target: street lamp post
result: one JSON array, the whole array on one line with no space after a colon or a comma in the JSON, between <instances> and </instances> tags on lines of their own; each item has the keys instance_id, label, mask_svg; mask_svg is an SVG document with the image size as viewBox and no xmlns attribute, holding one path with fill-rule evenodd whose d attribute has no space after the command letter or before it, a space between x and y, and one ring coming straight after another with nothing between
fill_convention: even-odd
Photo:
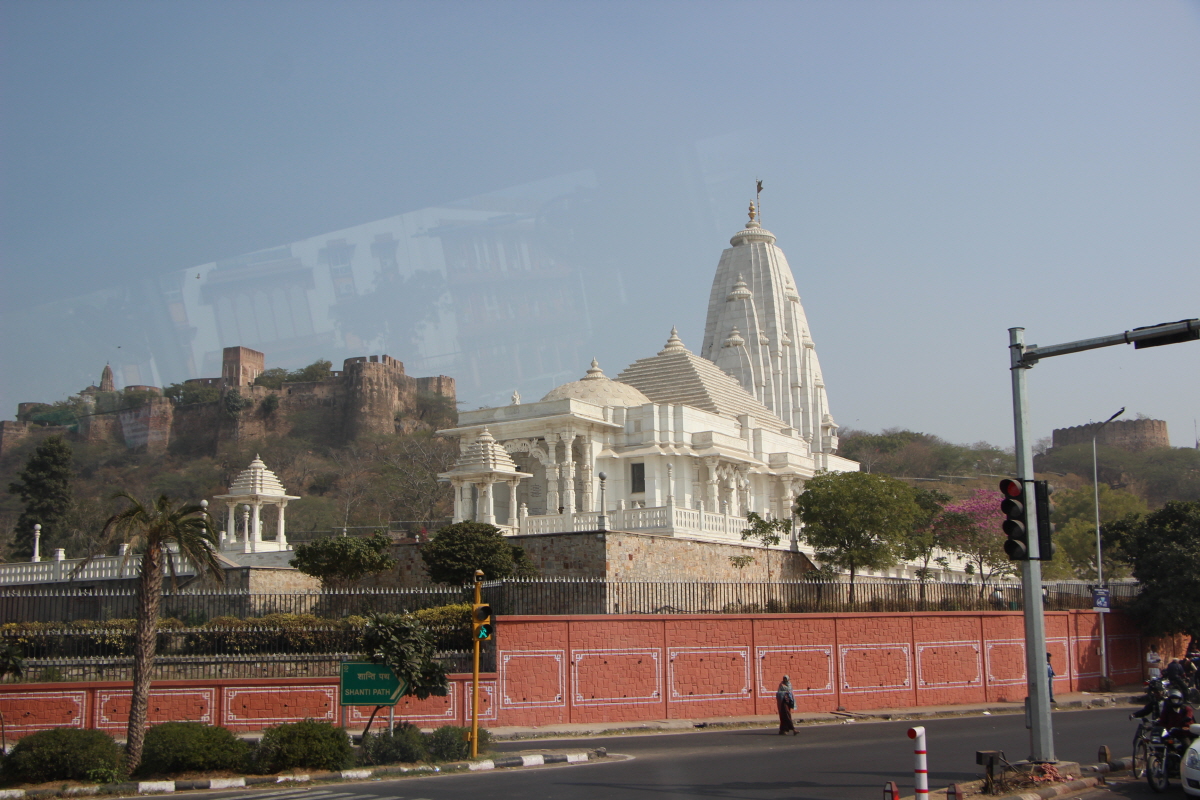
<instances>
[{"instance_id":1,"label":"street lamp post","mask_svg":"<svg viewBox=\"0 0 1200 800\"><path fill-rule=\"evenodd\" d=\"M602 471L597 474L600 482L600 512L598 518L598 529L602 531L607 531L606 500L606 481L607 477L606 472Z\"/></svg>"},{"instance_id":2,"label":"street lamp post","mask_svg":"<svg viewBox=\"0 0 1200 800\"><path fill-rule=\"evenodd\" d=\"M1092 442L1093 446L1093 469L1094 503L1096 534L1097 574L1097 584L1100 589L1104 587L1104 576L1102 558L1102 546L1098 480L1097 438L1101 430L1108 424L1125 412L1123 408L1099 425L1093 432ZM1105 614L1101 611L1099 618L1100 651L1101 667L1101 681L1104 689L1108 689L1109 678L1107 660Z\"/></svg>"}]
</instances>

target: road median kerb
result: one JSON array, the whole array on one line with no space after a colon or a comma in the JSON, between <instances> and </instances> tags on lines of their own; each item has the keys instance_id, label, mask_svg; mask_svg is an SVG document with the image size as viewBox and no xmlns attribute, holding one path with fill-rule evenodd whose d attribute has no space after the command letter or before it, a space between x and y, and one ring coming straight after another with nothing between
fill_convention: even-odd
<instances>
[{"instance_id":1,"label":"road median kerb","mask_svg":"<svg viewBox=\"0 0 1200 800\"><path fill-rule=\"evenodd\" d=\"M454 771L503 769L554 764L580 763L607 757L603 747L595 750L501 756L496 758L454 762L433 766L387 766L291 775L251 776L194 780L126 782L91 786L65 787L61 789L16 789L0 790L0 800L36 800L40 798L69 797L83 795L139 795L173 793L178 791L225 790L268 784L305 783L368 780L392 776L427 774L431 775Z\"/></svg>"}]
</instances>

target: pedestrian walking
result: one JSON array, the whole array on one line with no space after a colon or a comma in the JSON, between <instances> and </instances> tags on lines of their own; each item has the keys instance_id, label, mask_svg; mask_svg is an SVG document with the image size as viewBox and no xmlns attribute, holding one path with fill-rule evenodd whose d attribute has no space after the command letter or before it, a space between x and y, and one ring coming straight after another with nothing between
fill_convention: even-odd
<instances>
[{"instance_id":1,"label":"pedestrian walking","mask_svg":"<svg viewBox=\"0 0 1200 800\"><path fill-rule=\"evenodd\" d=\"M1160 667L1162 660L1154 644L1149 646L1146 657L1147 671L1149 679L1158 679L1162 677L1162 673Z\"/></svg>"},{"instance_id":2,"label":"pedestrian walking","mask_svg":"<svg viewBox=\"0 0 1200 800\"><path fill-rule=\"evenodd\" d=\"M1054 690L1053 681L1056 674L1051 663L1051 655L1048 651L1046 654L1046 665L1048 678L1049 692L1049 702L1052 704L1056 704L1054 697Z\"/></svg>"},{"instance_id":3,"label":"pedestrian walking","mask_svg":"<svg viewBox=\"0 0 1200 800\"><path fill-rule=\"evenodd\" d=\"M784 735L789 732L798 736L792 717L792 711L795 707L795 701L789 677L784 675L779 685L776 695L780 724L779 735Z\"/></svg>"}]
</instances>

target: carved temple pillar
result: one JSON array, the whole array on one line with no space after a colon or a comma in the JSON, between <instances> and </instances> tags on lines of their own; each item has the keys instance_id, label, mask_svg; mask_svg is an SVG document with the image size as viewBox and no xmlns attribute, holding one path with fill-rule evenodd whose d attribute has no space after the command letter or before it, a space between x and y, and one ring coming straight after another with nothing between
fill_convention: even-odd
<instances>
[{"instance_id":1,"label":"carved temple pillar","mask_svg":"<svg viewBox=\"0 0 1200 800\"><path fill-rule=\"evenodd\" d=\"M518 485L521 479L513 479L507 481L509 489L508 516L507 514L506 524L511 527L519 527L517 496Z\"/></svg>"},{"instance_id":2,"label":"carved temple pillar","mask_svg":"<svg viewBox=\"0 0 1200 800\"><path fill-rule=\"evenodd\" d=\"M560 470L561 484L561 502L565 512L570 514L575 513L575 464L573 450L573 442L576 435L572 432L564 432L559 435L564 445L564 459Z\"/></svg>"},{"instance_id":3,"label":"carved temple pillar","mask_svg":"<svg viewBox=\"0 0 1200 800\"><path fill-rule=\"evenodd\" d=\"M582 457L580 467L580 473L583 497L581 509L585 512L592 512L596 510L594 499L594 475L595 443L592 436L583 436L581 443Z\"/></svg>"},{"instance_id":4,"label":"carved temple pillar","mask_svg":"<svg viewBox=\"0 0 1200 800\"><path fill-rule=\"evenodd\" d=\"M557 514L560 506L559 493L559 469L557 465L557 435L553 433L548 433L545 438L547 449L547 458L545 466L546 480L546 492L547 514Z\"/></svg>"},{"instance_id":5,"label":"carved temple pillar","mask_svg":"<svg viewBox=\"0 0 1200 800\"><path fill-rule=\"evenodd\" d=\"M458 523L464 521L464 514L462 490L463 485L461 481L451 481L453 493L453 522Z\"/></svg>"},{"instance_id":6,"label":"carved temple pillar","mask_svg":"<svg viewBox=\"0 0 1200 800\"><path fill-rule=\"evenodd\" d=\"M287 503L287 499L278 502L277 537L277 545L280 550L287 550L287 543L285 529L285 510Z\"/></svg>"},{"instance_id":7,"label":"carved temple pillar","mask_svg":"<svg viewBox=\"0 0 1200 800\"><path fill-rule=\"evenodd\" d=\"M719 500L719 490L717 472L717 467L718 459L715 457L705 457L704 462L708 472L707 477L705 506L705 510L715 514L721 511Z\"/></svg>"},{"instance_id":8,"label":"carved temple pillar","mask_svg":"<svg viewBox=\"0 0 1200 800\"><path fill-rule=\"evenodd\" d=\"M476 517L477 521L493 525L495 524L494 499L492 490L493 484L490 480L478 484L479 499L478 502L479 506Z\"/></svg>"}]
</instances>

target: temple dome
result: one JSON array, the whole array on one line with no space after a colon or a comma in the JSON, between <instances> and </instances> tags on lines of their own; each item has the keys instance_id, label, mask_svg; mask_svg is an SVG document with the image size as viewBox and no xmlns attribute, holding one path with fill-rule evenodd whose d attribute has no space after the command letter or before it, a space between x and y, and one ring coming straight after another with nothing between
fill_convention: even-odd
<instances>
[{"instance_id":1,"label":"temple dome","mask_svg":"<svg viewBox=\"0 0 1200 800\"><path fill-rule=\"evenodd\" d=\"M569 399L579 400L603 407L629 407L640 406L651 402L642 392L630 385L613 380L604 375L597 362L594 358L585 377L579 380L556 387L543 397L542 401Z\"/></svg>"}]
</instances>

